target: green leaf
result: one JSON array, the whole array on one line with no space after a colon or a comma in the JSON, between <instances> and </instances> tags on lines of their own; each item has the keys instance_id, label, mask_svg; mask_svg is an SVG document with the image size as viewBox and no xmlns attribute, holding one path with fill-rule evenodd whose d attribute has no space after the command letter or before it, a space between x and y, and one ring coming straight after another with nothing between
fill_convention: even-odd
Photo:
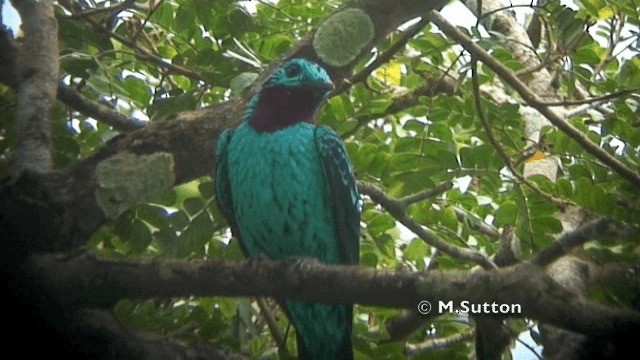
<instances>
[{"instance_id":1,"label":"green leaf","mask_svg":"<svg viewBox=\"0 0 640 360\"><path fill-rule=\"evenodd\" d=\"M495 214L495 225L498 227L502 227L506 225L515 225L518 213L518 207L514 201L508 201L501 204L500 205Z\"/></svg>"},{"instance_id":2,"label":"green leaf","mask_svg":"<svg viewBox=\"0 0 640 360\"><path fill-rule=\"evenodd\" d=\"M259 48L259 54L268 60L274 60L284 54L286 50L290 48L293 40L289 37L282 34L275 34L264 38Z\"/></svg>"},{"instance_id":3,"label":"green leaf","mask_svg":"<svg viewBox=\"0 0 640 360\"><path fill-rule=\"evenodd\" d=\"M126 92L129 99L135 102L138 106L142 108L146 108L151 98L151 90L148 84L144 81L133 76L129 76L124 79L121 85Z\"/></svg>"},{"instance_id":4,"label":"green leaf","mask_svg":"<svg viewBox=\"0 0 640 360\"><path fill-rule=\"evenodd\" d=\"M213 234L214 228L212 220L207 212L203 212L194 219L189 226L180 236L179 243L177 249L176 256L180 257L184 257L192 253L204 255L205 253L205 245L211 238Z\"/></svg>"},{"instance_id":5,"label":"green leaf","mask_svg":"<svg viewBox=\"0 0 640 360\"><path fill-rule=\"evenodd\" d=\"M381 254L385 256L387 261L391 259L395 260L395 245L393 239L387 234L383 234L383 235L376 237L374 240Z\"/></svg>"},{"instance_id":6,"label":"green leaf","mask_svg":"<svg viewBox=\"0 0 640 360\"><path fill-rule=\"evenodd\" d=\"M361 254L360 259L360 264L364 266L374 268L377 266L378 262L378 258L375 254L371 252L369 252Z\"/></svg>"},{"instance_id":7,"label":"green leaf","mask_svg":"<svg viewBox=\"0 0 640 360\"><path fill-rule=\"evenodd\" d=\"M418 239L416 238L411 241L407 247L403 252L404 258L410 261L423 261L427 257L428 253L428 247L422 239Z\"/></svg>"},{"instance_id":8,"label":"green leaf","mask_svg":"<svg viewBox=\"0 0 640 360\"><path fill-rule=\"evenodd\" d=\"M458 221L456 213L453 207L452 206L448 206L441 210L440 215L440 221L442 225L452 230L456 231L458 227Z\"/></svg>"},{"instance_id":9,"label":"green leaf","mask_svg":"<svg viewBox=\"0 0 640 360\"><path fill-rule=\"evenodd\" d=\"M192 92L188 92L186 93L181 93L177 95L164 98L155 98L149 110L149 115L152 120L161 119L173 114L183 111L194 110L197 105L197 100Z\"/></svg>"},{"instance_id":10,"label":"green leaf","mask_svg":"<svg viewBox=\"0 0 640 360\"><path fill-rule=\"evenodd\" d=\"M94 71L98 68L98 64L93 59L89 58L84 58L72 57L60 62L63 70L72 76L81 78L86 79L90 77Z\"/></svg>"},{"instance_id":11,"label":"green leaf","mask_svg":"<svg viewBox=\"0 0 640 360\"><path fill-rule=\"evenodd\" d=\"M387 214L380 214L375 217L368 223L367 228L368 232L373 236L378 236L382 234L388 230L395 227L395 222L394 218Z\"/></svg>"},{"instance_id":12,"label":"green leaf","mask_svg":"<svg viewBox=\"0 0 640 360\"><path fill-rule=\"evenodd\" d=\"M135 219L131 225L129 235L129 240L131 244L131 251L135 254L139 254L145 251L150 244L152 239L150 231L147 225L139 219Z\"/></svg>"},{"instance_id":13,"label":"green leaf","mask_svg":"<svg viewBox=\"0 0 640 360\"><path fill-rule=\"evenodd\" d=\"M629 88L629 89L636 88L640 87L640 55L636 55L635 57L624 62L621 68L620 73L618 77L618 83L620 87Z\"/></svg>"}]
</instances>

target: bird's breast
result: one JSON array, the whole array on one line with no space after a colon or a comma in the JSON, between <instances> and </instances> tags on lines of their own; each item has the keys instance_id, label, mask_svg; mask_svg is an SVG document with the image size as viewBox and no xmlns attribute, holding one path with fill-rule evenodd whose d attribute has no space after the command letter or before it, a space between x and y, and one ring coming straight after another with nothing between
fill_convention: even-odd
<instances>
[{"instance_id":1,"label":"bird's breast","mask_svg":"<svg viewBox=\"0 0 640 360\"><path fill-rule=\"evenodd\" d=\"M229 146L229 172L234 209L243 245L252 256L263 254L275 259L284 259L298 256L315 257L329 263L337 262L338 255L333 216L330 210L328 187L314 138L314 126L307 123L300 123L272 133L258 133L246 123L242 123L236 130Z\"/></svg>"}]
</instances>

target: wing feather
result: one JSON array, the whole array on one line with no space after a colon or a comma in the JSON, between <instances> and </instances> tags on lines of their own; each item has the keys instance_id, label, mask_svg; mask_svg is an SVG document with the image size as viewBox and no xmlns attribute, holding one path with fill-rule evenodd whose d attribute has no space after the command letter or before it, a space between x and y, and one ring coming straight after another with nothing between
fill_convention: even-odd
<instances>
[{"instance_id":1,"label":"wing feather","mask_svg":"<svg viewBox=\"0 0 640 360\"><path fill-rule=\"evenodd\" d=\"M245 256L249 256L240 239L240 234L235 215L231 190L231 185L229 177L227 148L233 135L233 129L226 129L218 137L216 145L216 163L215 192L216 200L218 207L227 220L231 229L233 236L239 240L240 246Z\"/></svg>"},{"instance_id":2,"label":"wing feather","mask_svg":"<svg viewBox=\"0 0 640 360\"><path fill-rule=\"evenodd\" d=\"M361 201L356 187L355 178L345 149L341 138L331 128L324 126L318 126L315 131L315 137L316 145L322 159L325 176L328 184L333 214L335 215L336 231L341 263L346 264L358 264L359 254L360 214Z\"/></svg>"}]
</instances>

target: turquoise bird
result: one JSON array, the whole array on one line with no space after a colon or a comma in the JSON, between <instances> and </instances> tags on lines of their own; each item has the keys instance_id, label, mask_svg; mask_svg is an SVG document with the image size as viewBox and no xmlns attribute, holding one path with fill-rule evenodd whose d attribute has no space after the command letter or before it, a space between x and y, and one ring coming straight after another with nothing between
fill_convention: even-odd
<instances>
[{"instance_id":1,"label":"turquoise bird","mask_svg":"<svg viewBox=\"0 0 640 360\"><path fill-rule=\"evenodd\" d=\"M227 219L246 256L252 258L263 256L279 260L313 257L327 264L357 264L359 257L359 236L360 200L348 157L340 137L329 127L314 125L313 115L333 86L327 73L322 67L306 59L294 58L282 63L263 84L260 91L249 102L241 123L237 128L225 130L217 140L216 195L218 206ZM352 332L352 305L316 303L278 299L296 330L299 358L316 360L353 359L351 336Z\"/></svg>"}]
</instances>

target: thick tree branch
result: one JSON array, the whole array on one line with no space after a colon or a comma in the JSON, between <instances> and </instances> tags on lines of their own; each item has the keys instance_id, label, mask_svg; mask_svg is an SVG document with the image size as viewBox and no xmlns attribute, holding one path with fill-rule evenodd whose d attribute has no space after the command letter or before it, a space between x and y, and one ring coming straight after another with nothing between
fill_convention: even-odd
<instances>
[{"instance_id":1,"label":"thick tree branch","mask_svg":"<svg viewBox=\"0 0 640 360\"><path fill-rule=\"evenodd\" d=\"M387 322L386 327L387 332L391 341L397 341L406 339L409 335L424 323L439 315L435 311L428 314L421 314L417 308L414 309L405 310L397 317ZM426 272L437 269L439 265L435 260L442 254L437 248L432 254L431 259L425 271Z\"/></svg>"},{"instance_id":2,"label":"thick tree branch","mask_svg":"<svg viewBox=\"0 0 640 360\"><path fill-rule=\"evenodd\" d=\"M22 0L24 1L13 1L14 6L20 14L25 37L20 60L18 64L19 68L18 106L16 132L17 144L15 160L11 169L12 177L16 178L26 171L31 171L37 173L45 173L50 171L52 167L50 111L55 100L58 78L58 57L57 24L53 10L53 1Z\"/></svg>"},{"instance_id":3,"label":"thick tree branch","mask_svg":"<svg viewBox=\"0 0 640 360\"><path fill-rule=\"evenodd\" d=\"M27 267L35 283L43 285L52 300L71 308L94 306L107 307L122 298L209 296L266 296L307 301L322 301L336 303L355 303L376 306L414 308L421 300L431 301L436 312L438 301L452 301L456 304L465 301L476 303L520 304L522 311L508 316L533 318L560 327L593 336L610 336L635 333L640 330L640 312L609 308L579 297L559 285L548 276L542 268L530 263L524 263L509 268L470 272L448 272L436 270L425 273L414 273L384 269L372 269L353 266L329 266L310 260L284 262L267 260L248 262L218 261L164 261L138 262L128 261L116 262L102 259L90 254L83 254L78 256L43 255L32 258Z\"/></svg>"}]
</instances>

